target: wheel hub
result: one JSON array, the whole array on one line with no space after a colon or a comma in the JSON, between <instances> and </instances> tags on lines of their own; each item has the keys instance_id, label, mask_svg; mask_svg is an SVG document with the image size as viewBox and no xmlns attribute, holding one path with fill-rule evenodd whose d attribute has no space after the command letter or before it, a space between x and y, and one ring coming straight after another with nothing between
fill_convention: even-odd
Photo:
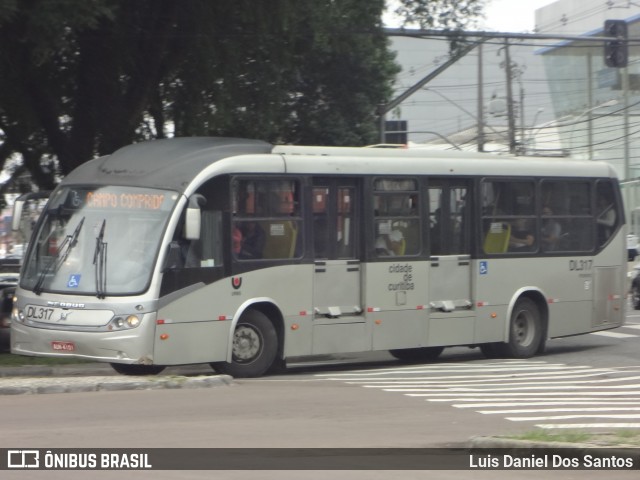
<instances>
[{"instance_id":1,"label":"wheel hub","mask_svg":"<svg viewBox=\"0 0 640 480\"><path fill-rule=\"evenodd\" d=\"M246 362L251 360L258 356L261 349L262 342L258 332L251 328L246 326L237 326L234 336L233 351L233 355L237 361Z\"/></svg>"}]
</instances>

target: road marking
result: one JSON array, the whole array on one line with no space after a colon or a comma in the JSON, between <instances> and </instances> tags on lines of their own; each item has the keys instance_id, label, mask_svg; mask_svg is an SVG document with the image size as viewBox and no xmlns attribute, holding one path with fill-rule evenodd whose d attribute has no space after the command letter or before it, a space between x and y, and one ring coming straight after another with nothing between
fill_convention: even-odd
<instances>
[{"instance_id":1,"label":"road marking","mask_svg":"<svg viewBox=\"0 0 640 480\"><path fill-rule=\"evenodd\" d=\"M551 408L529 409L518 409L496 410L492 410L488 411L478 410L478 413L489 415L498 414L510 414L533 413L549 413L572 412L603 412L622 411L626 412L631 411L640 411L640 407L627 407L623 408L609 407L599 407L579 408L575 405L574 407L562 408Z\"/></svg>"},{"instance_id":2,"label":"road marking","mask_svg":"<svg viewBox=\"0 0 640 480\"><path fill-rule=\"evenodd\" d=\"M540 386L540 381L550 379L547 377L540 377L537 382L505 382L491 383L476 381L465 381L461 382L455 381L435 381L423 380L415 381L407 380L396 383L393 379L379 380L375 380L367 383L366 388L412 388L421 386L425 387L434 388L440 387L445 388L449 391L473 391L474 389L469 387L476 385L482 387L480 390L485 391L498 390L503 391L507 387L520 387L513 390L521 389L534 388L544 389L547 388L554 388L549 385L558 384L562 386L566 385L566 382L549 382L544 386ZM620 378L607 378L609 379L591 380L577 380L571 381L572 385L583 384L601 384L619 382ZM585 378L580 376L564 376L558 379L566 379ZM360 384L366 382L358 381L349 381L348 384ZM639 376L625 378L625 380L639 380ZM501 387L496 389L491 389L486 387ZM551 378L551 380L559 380L556 378Z\"/></svg>"},{"instance_id":3,"label":"road marking","mask_svg":"<svg viewBox=\"0 0 640 480\"><path fill-rule=\"evenodd\" d=\"M605 405L609 406L622 405L639 405L640 398L626 398L625 401L607 399L606 403L600 399L583 400L561 401L547 401L549 400L533 401L523 399L517 402L496 402L489 399L484 399L484 402L480 401L473 403L453 404L452 406L462 409L469 408L504 407L544 406L587 405ZM444 401L439 399L434 401Z\"/></svg>"},{"instance_id":4,"label":"road marking","mask_svg":"<svg viewBox=\"0 0 640 480\"><path fill-rule=\"evenodd\" d=\"M592 332L591 335L596 335L605 337L616 338L635 338L639 335L628 334L616 332L608 331L601 331L599 332Z\"/></svg>"},{"instance_id":5,"label":"road marking","mask_svg":"<svg viewBox=\"0 0 640 480\"><path fill-rule=\"evenodd\" d=\"M584 423L580 424L536 424L535 426L540 428L547 429L599 429L603 428L610 429L633 428L634 429L640 428L640 423Z\"/></svg>"},{"instance_id":6,"label":"road marking","mask_svg":"<svg viewBox=\"0 0 640 480\"><path fill-rule=\"evenodd\" d=\"M433 376L423 377L391 377L371 378L360 380L344 380L351 384L368 383L368 384L385 383L399 383L404 382L413 384L418 383L422 383L435 385L439 384L452 385L477 384L487 385L486 381L515 380L527 380L531 379L542 380L560 380L597 377L614 373L611 369L586 369L551 372L545 372L544 377L537 373L524 373L520 374L516 373L493 375L474 375L440 376L435 380ZM615 381L615 379L601 380L595 382ZM640 373L640 370L629 371L635 373Z\"/></svg>"},{"instance_id":7,"label":"road marking","mask_svg":"<svg viewBox=\"0 0 640 480\"><path fill-rule=\"evenodd\" d=\"M390 392L423 399L431 403L448 403L455 408L471 410L484 415L497 415L512 422L530 422L541 428L609 428L631 428L640 417L640 369L634 366L602 368L593 368L587 365L572 366L533 360L511 360L507 361L478 361L466 363L447 363L368 370L359 370L337 373L318 374L316 378ZM631 422L567 423L567 420L596 419L627 420Z\"/></svg>"},{"instance_id":8,"label":"road marking","mask_svg":"<svg viewBox=\"0 0 640 480\"><path fill-rule=\"evenodd\" d=\"M529 421L566 420L584 418L598 418L621 419L640 419L640 414L599 414L595 415L591 414L577 414L575 415L553 415L549 416L527 417L506 417L506 419L514 422Z\"/></svg>"}]
</instances>

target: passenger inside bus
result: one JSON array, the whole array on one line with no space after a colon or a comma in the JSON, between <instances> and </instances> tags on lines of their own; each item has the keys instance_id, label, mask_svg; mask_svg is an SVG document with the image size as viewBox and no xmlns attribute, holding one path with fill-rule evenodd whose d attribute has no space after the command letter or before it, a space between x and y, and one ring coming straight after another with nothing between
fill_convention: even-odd
<instances>
[{"instance_id":1,"label":"passenger inside bus","mask_svg":"<svg viewBox=\"0 0 640 480\"><path fill-rule=\"evenodd\" d=\"M400 256L405 254L405 240L401 230L394 230L388 234L379 235L375 243L376 254L380 256Z\"/></svg>"},{"instance_id":2,"label":"passenger inside bus","mask_svg":"<svg viewBox=\"0 0 640 480\"><path fill-rule=\"evenodd\" d=\"M554 218L550 218L553 214L552 209L547 205L543 207L542 213L543 217L541 232L541 239L542 245L545 251L551 251L556 249L558 240L561 238L562 230L561 226Z\"/></svg>"},{"instance_id":3,"label":"passenger inside bus","mask_svg":"<svg viewBox=\"0 0 640 480\"><path fill-rule=\"evenodd\" d=\"M238 256L242 259L259 259L263 258L263 254L266 241L266 236L262 227L256 221L240 222L240 230L242 235L241 248Z\"/></svg>"},{"instance_id":4,"label":"passenger inside bus","mask_svg":"<svg viewBox=\"0 0 640 480\"><path fill-rule=\"evenodd\" d=\"M511 234L509 240L509 251L532 251L535 244L535 238L532 230L529 225L529 220L525 218L521 218L513 221L511 228Z\"/></svg>"}]
</instances>

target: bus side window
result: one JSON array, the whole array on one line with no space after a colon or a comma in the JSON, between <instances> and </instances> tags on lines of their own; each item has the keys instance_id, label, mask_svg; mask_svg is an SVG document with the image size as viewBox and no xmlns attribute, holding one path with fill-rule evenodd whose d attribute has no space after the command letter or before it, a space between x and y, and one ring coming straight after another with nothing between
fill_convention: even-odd
<instances>
[{"instance_id":1,"label":"bus side window","mask_svg":"<svg viewBox=\"0 0 640 480\"><path fill-rule=\"evenodd\" d=\"M234 258L241 260L290 259L299 256L299 234L301 227L299 192L299 182L294 180L276 179L261 179L244 178L233 181L232 202L233 216L231 238L232 251Z\"/></svg>"},{"instance_id":2,"label":"bus side window","mask_svg":"<svg viewBox=\"0 0 640 480\"><path fill-rule=\"evenodd\" d=\"M611 184L603 181L598 181L596 191L596 217L598 246L604 246L615 231L619 222L619 215L616 208L615 202L615 198Z\"/></svg>"},{"instance_id":3,"label":"bus side window","mask_svg":"<svg viewBox=\"0 0 640 480\"><path fill-rule=\"evenodd\" d=\"M416 255L420 253L421 238L420 233L420 205L417 180L413 179L394 178L379 179L374 182L374 222L375 238L374 247L376 256L380 257Z\"/></svg>"},{"instance_id":4,"label":"bus side window","mask_svg":"<svg viewBox=\"0 0 640 480\"><path fill-rule=\"evenodd\" d=\"M533 253L538 250L539 236L536 228L537 220L535 213L535 185L533 181L509 181L501 180L482 180L482 216L483 234L482 241L484 252L489 254L510 252L525 253Z\"/></svg>"},{"instance_id":5,"label":"bus side window","mask_svg":"<svg viewBox=\"0 0 640 480\"><path fill-rule=\"evenodd\" d=\"M594 246L594 241L591 210L591 182L583 181L551 180L542 180L541 185L541 216L540 229L541 247L543 252L566 252L570 251L585 252L593 250Z\"/></svg>"}]
</instances>

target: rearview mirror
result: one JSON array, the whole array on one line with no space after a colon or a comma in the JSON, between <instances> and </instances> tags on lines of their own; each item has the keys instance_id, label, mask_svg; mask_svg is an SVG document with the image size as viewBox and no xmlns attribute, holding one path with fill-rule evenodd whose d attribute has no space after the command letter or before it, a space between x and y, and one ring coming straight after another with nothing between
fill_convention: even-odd
<instances>
[{"instance_id":1,"label":"rearview mirror","mask_svg":"<svg viewBox=\"0 0 640 480\"><path fill-rule=\"evenodd\" d=\"M197 240L200 238L201 222L201 208L199 207L206 205L206 199L201 194L194 194L189 198L189 202L186 211L185 221L184 236L187 240Z\"/></svg>"}]
</instances>

